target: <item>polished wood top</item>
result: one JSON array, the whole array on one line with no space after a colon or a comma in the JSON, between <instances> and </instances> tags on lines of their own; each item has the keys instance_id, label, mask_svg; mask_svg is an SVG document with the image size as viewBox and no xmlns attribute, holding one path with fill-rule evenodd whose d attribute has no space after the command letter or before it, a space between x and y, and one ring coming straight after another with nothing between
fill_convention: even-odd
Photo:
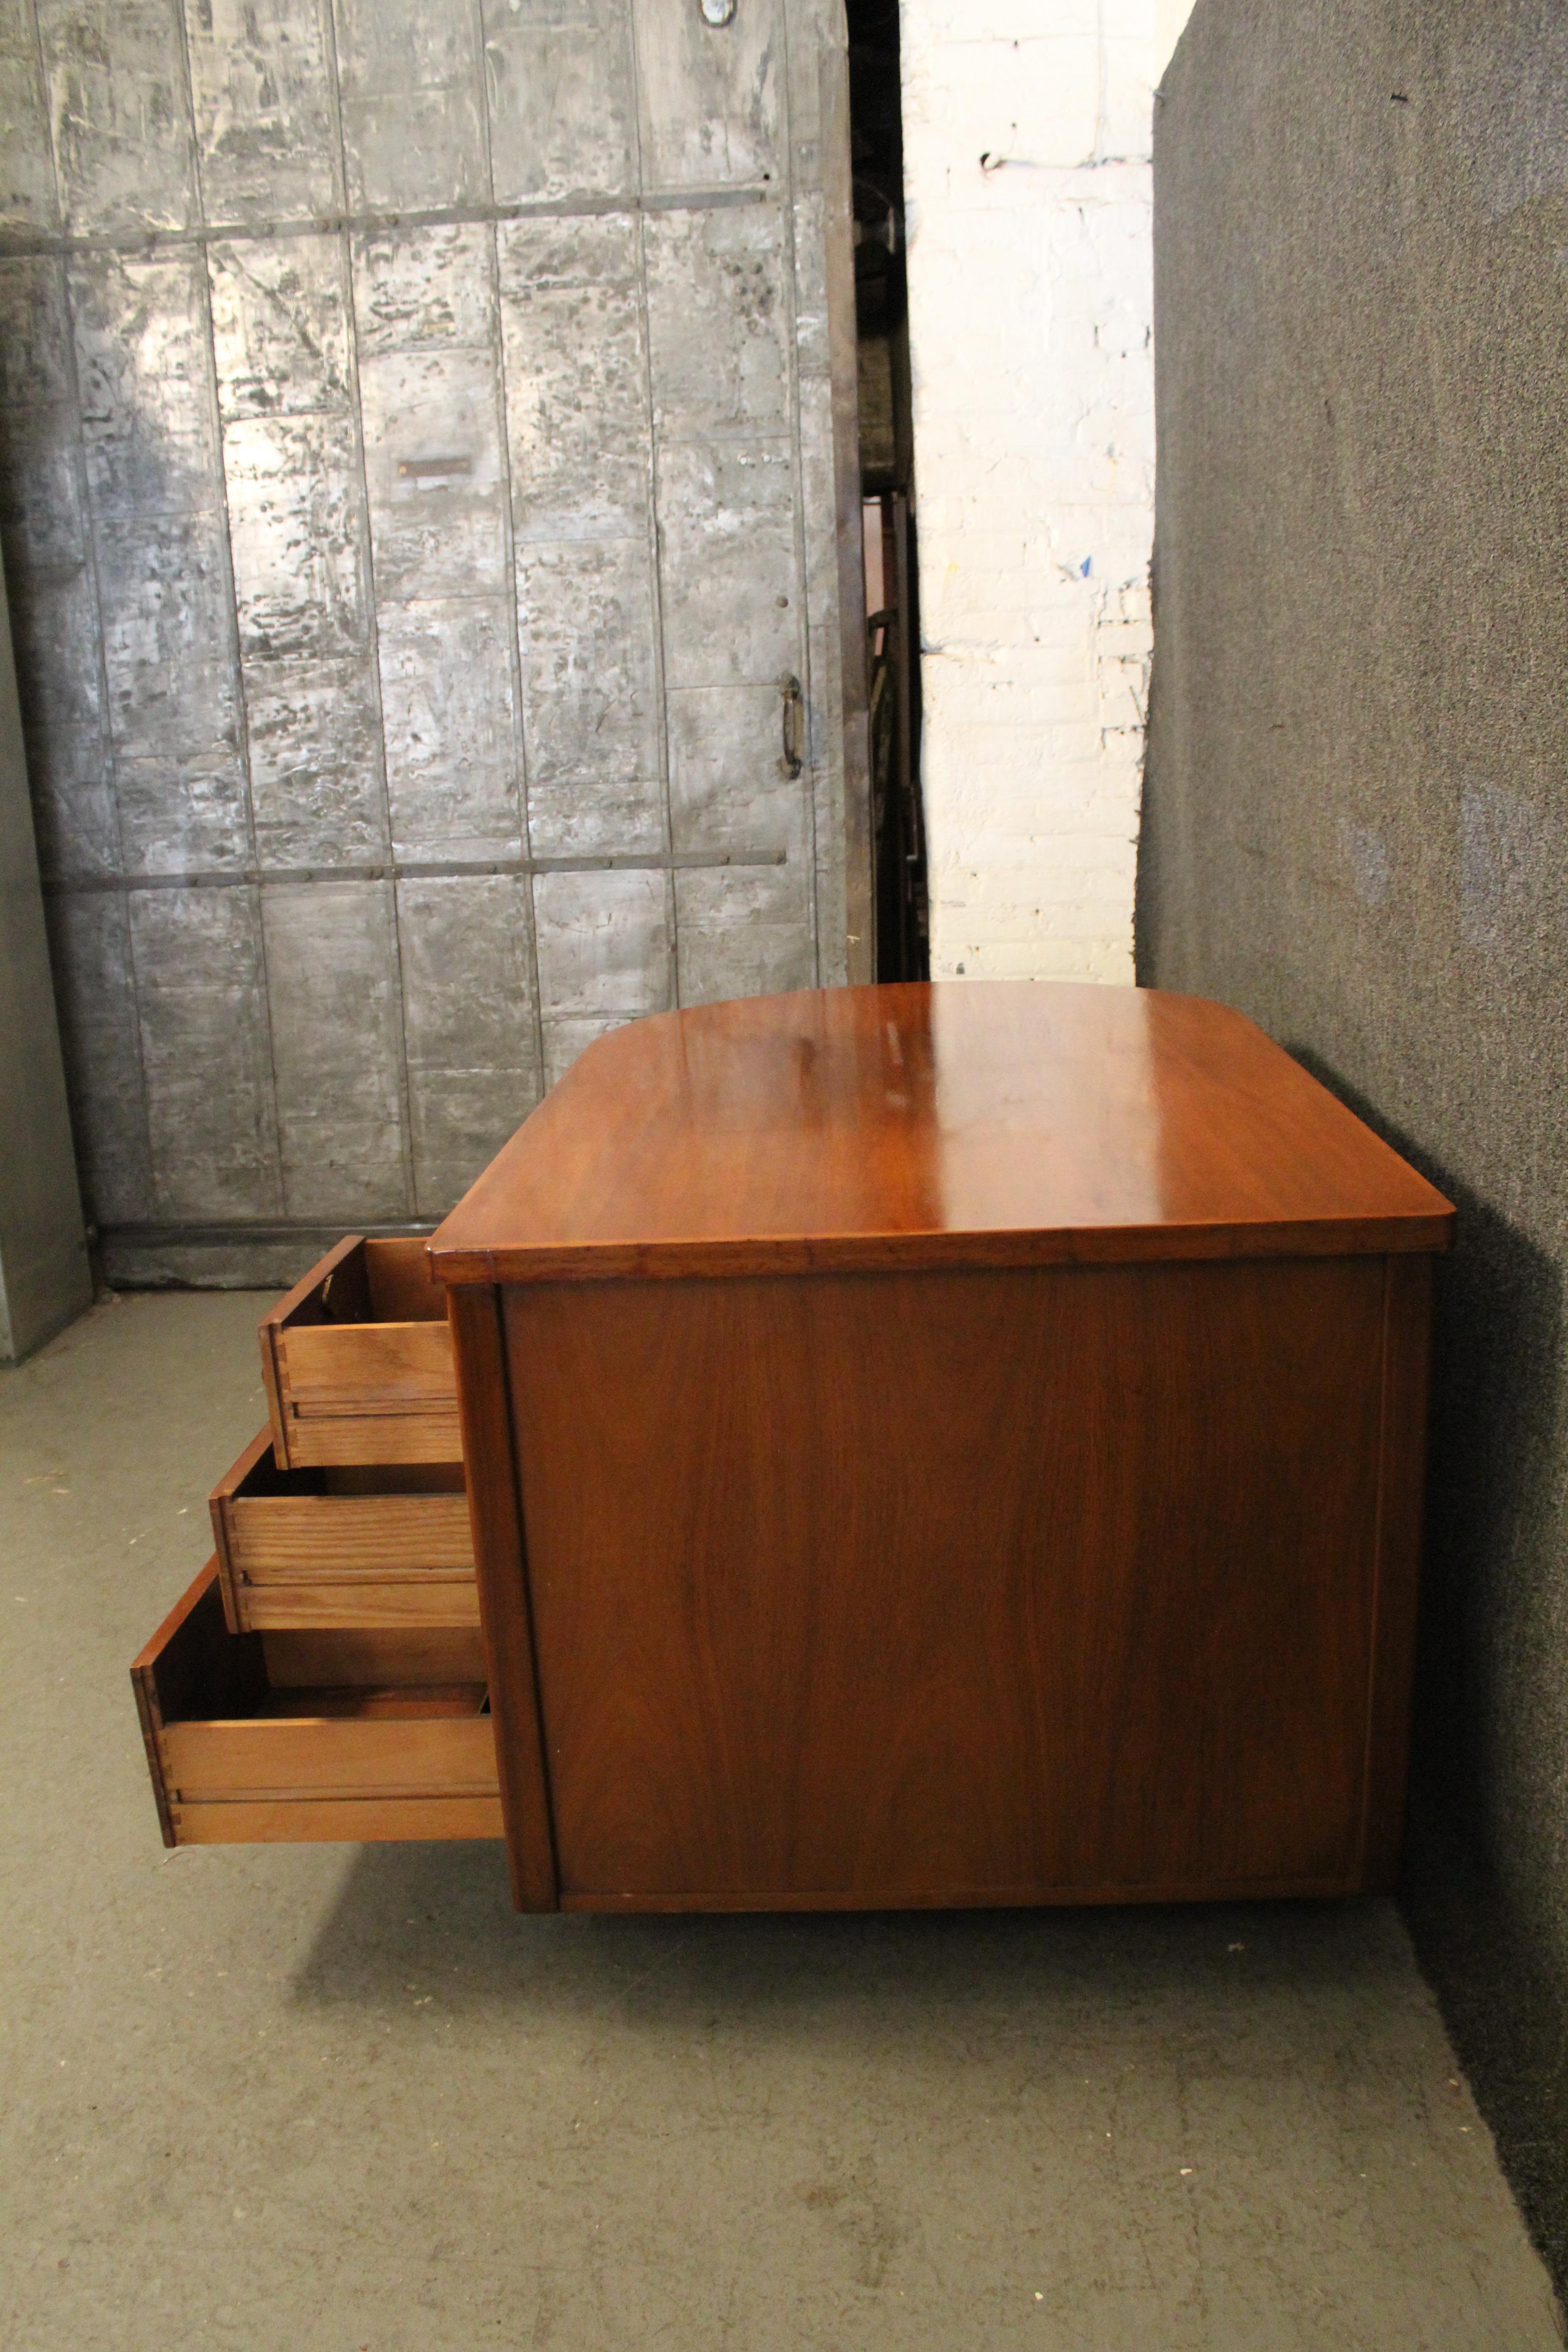
<instances>
[{"instance_id":1,"label":"polished wood top","mask_svg":"<svg viewBox=\"0 0 1568 2352\"><path fill-rule=\"evenodd\" d=\"M961 982L812 991L703 1006L637 1022L593 1044L500 1153L433 1237L435 1271L447 1283L742 1274L1434 1250L1447 1247L1454 1213L1445 1199L1254 1024L1219 1003L1169 993L1100 986Z\"/></svg>"}]
</instances>

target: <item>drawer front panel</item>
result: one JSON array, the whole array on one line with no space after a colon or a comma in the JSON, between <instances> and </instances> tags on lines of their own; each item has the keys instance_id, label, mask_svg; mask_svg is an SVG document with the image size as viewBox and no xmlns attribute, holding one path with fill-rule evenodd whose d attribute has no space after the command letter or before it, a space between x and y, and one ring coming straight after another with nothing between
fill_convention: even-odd
<instances>
[{"instance_id":1,"label":"drawer front panel","mask_svg":"<svg viewBox=\"0 0 1568 2352\"><path fill-rule=\"evenodd\" d=\"M177 1844L196 1844L262 1842L363 1842L415 1840L501 1839L503 1829L499 1796L405 1798L177 1803L171 1808Z\"/></svg>"},{"instance_id":2,"label":"drawer front panel","mask_svg":"<svg viewBox=\"0 0 1568 2352\"><path fill-rule=\"evenodd\" d=\"M391 1414L349 1412L302 1419L290 1416L287 1422L289 1462L295 1466L330 1466L371 1464L457 1462L462 1458L461 1438L456 1405L449 1412L416 1411Z\"/></svg>"},{"instance_id":3,"label":"drawer front panel","mask_svg":"<svg viewBox=\"0 0 1568 2352\"><path fill-rule=\"evenodd\" d=\"M277 1580L259 1584L241 1583L235 1593L240 1631L254 1632L372 1628L476 1628L480 1624L477 1586L473 1578L409 1576L396 1580L364 1576L321 1577L296 1583Z\"/></svg>"},{"instance_id":4,"label":"drawer front panel","mask_svg":"<svg viewBox=\"0 0 1568 2352\"><path fill-rule=\"evenodd\" d=\"M449 1329L446 1324L419 1322L315 1327L285 1333L279 1347L287 1402L300 1417L333 1412L418 1411L446 1404L456 1410L456 1382Z\"/></svg>"},{"instance_id":5,"label":"drawer front panel","mask_svg":"<svg viewBox=\"0 0 1568 2352\"><path fill-rule=\"evenodd\" d=\"M297 1496L237 1498L229 1506L227 1532L231 1570L251 1582L356 1571L371 1572L384 1578L403 1570L473 1570L472 1538L466 1496Z\"/></svg>"},{"instance_id":6,"label":"drawer front panel","mask_svg":"<svg viewBox=\"0 0 1568 2352\"><path fill-rule=\"evenodd\" d=\"M385 1796L494 1793L498 1789L491 1717L486 1715L445 1719L283 1717L248 1721L177 1722L163 1728L163 1742L170 1793L183 1800L276 1793L305 1798L340 1792Z\"/></svg>"}]
</instances>

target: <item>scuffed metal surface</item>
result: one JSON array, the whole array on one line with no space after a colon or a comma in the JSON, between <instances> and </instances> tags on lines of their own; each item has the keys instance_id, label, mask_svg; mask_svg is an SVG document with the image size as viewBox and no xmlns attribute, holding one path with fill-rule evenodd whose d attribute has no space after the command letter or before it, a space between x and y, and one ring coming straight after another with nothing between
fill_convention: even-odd
<instances>
[{"instance_id":1,"label":"scuffed metal surface","mask_svg":"<svg viewBox=\"0 0 1568 2352\"><path fill-rule=\"evenodd\" d=\"M37 26L48 87L59 210L63 225L77 236L185 227L197 219L195 137L187 95L180 0L37 0Z\"/></svg>"},{"instance_id":2,"label":"scuffed metal surface","mask_svg":"<svg viewBox=\"0 0 1568 2352\"><path fill-rule=\"evenodd\" d=\"M531 843L538 856L658 849L665 832L651 566L647 539L581 540L524 546L519 551L518 621L522 666Z\"/></svg>"},{"instance_id":3,"label":"scuffed metal surface","mask_svg":"<svg viewBox=\"0 0 1568 2352\"><path fill-rule=\"evenodd\" d=\"M763 685L674 689L668 696L671 821L673 845L679 851L780 851L798 859L804 853L807 818L805 780L789 778L783 759L783 698L776 680Z\"/></svg>"},{"instance_id":4,"label":"scuffed metal surface","mask_svg":"<svg viewBox=\"0 0 1568 2352\"><path fill-rule=\"evenodd\" d=\"M353 250L359 353L363 361L384 353L424 348L470 347L489 350L496 338L490 229L468 223L411 229L387 228L356 236Z\"/></svg>"},{"instance_id":5,"label":"scuffed metal surface","mask_svg":"<svg viewBox=\"0 0 1568 2352\"><path fill-rule=\"evenodd\" d=\"M151 1178L160 1215L174 1222L185 1217L264 1217L281 1209L258 892L247 890L168 890L130 893L127 899L146 1099Z\"/></svg>"},{"instance_id":6,"label":"scuffed metal surface","mask_svg":"<svg viewBox=\"0 0 1568 2352\"><path fill-rule=\"evenodd\" d=\"M535 202L584 193L616 194L635 184L637 132L629 27L621 0L485 0L485 69L494 194L498 203Z\"/></svg>"},{"instance_id":7,"label":"scuffed metal surface","mask_svg":"<svg viewBox=\"0 0 1568 2352\"><path fill-rule=\"evenodd\" d=\"M710 870L682 872L676 877L681 1000L689 1003L812 986L815 979L814 944L805 874L799 866L721 873Z\"/></svg>"},{"instance_id":8,"label":"scuffed metal surface","mask_svg":"<svg viewBox=\"0 0 1568 2352\"><path fill-rule=\"evenodd\" d=\"M363 508L356 435L349 416L328 415L241 419L225 433L224 453L240 652L247 664L315 661L368 649L368 588L362 551Z\"/></svg>"},{"instance_id":9,"label":"scuffed metal surface","mask_svg":"<svg viewBox=\"0 0 1568 2352\"><path fill-rule=\"evenodd\" d=\"M332 866L385 856L389 846L370 593L368 530L353 378L348 253L342 235L307 235L214 243L207 253L218 404L225 425L224 456L247 732L253 833L261 868Z\"/></svg>"},{"instance_id":10,"label":"scuffed metal surface","mask_svg":"<svg viewBox=\"0 0 1568 2352\"><path fill-rule=\"evenodd\" d=\"M0 229L50 230L58 226L58 215L49 132L49 100L30 9L20 0L5 0L0 10L0 121L6 129L0 149Z\"/></svg>"},{"instance_id":11,"label":"scuffed metal surface","mask_svg":"<svg viewBox=\"0 0 1568 2352\"><path fill-rule=\"evenodd\" d=\"M382 606L435 599L505 596L509 588L507 500L489 231L439 228L356 245L355 280L361 340L360 384L377 598ZM510 679L510 654L497 646L494 656ZM397 767L397 752L389 736L389 766Z\"/></svg>"},{"instance_id":12,"label":"scuffed metal surface","mask_svg":"<svg viewBox=\"0 0 1568 2352\"><path fill-rule=\"evenodd\" d=\"M71 328L66 301L63 263L55 257L39 255L0 258L0 406L6 409L70 402L74 394L70 350Z\"/></svg>"},{"instance_id":13,"label":"scuffed metal surface","mask_svg":"<svg viewBox=\"0 0 1568 2352\"><path fill-rule=\"evenodd\" d=\"M407 1041L409 1095L416 1206L422 1214L438 1213L466 1190L538 1100L541 1086L530 895L522 877L478 877L402 881L397 893Z\"/></svg>"},{"instance_id":14,"label":"scuffed metal surface","mask_svg":"<svg viewBox=\"0 0 1568 2352\"><path fill-rule=\"evenodd\" d=\"M140 262L110 252L73 259L68 276L121 851L126 874L171 873L243 863L249 845L236 624L204 274L197 255Z\"/></svg>"},{"instance_id":15,"label":"scuffed metal surface","mask_svg":"<svg viewBox=\"0 0 1568 2352\"><path fill-rule=\"evenodd\" d=\"M721 30L706 26L696 5L670 6L669 0L631 0L640 86L640 129L645 186L658 190L782 183L787 131L783 116L784 0L743 0L731 24Z\"/></svg>"},{"instance_id":16,"label":"scuffed metal surface","mask_svg":"<svg viewBox=\"0 0 1568 2352\"><path fill-rule=\"evenodd\" d=\"M211 511L111 520L95 533L110 734L126 873L175 873L244 863L248 844L246 778L241 749L241 706L226 536L221 514Z\"/></svg>"},{"instance_id":17,"label":"scuffed metal surface","mask_svg":"<svg viewBox=\"0 0 1568 2352\"><path fill-rule=\"evenodd\" d=\"M721 441L668 445L660 451L658 492L658 524L665 559L664 616L666 675L669 686L763 682L801 666L795 523L795 467L791 445L782 438L752 442Z\"/></svg>"},{"instance_id":18,"label":"scuffed metal surface","mask_svg":"<svg viewBox=\"0 0 1568 2352\"><path fill-rule=\"evenodd\" d=\"M321 882L273 887L260 893L268 972L284 1211L291 1217L342 1220L395 1218L412 1213L403 1094L402 1017L393 891L389 884Z\"/></svg>"},{"instance_id":19,"label":"scuffed metal surface","mask_svg":"<svg viewBox=\"0 0 1568 2352\"><path fill-rule=\"evenodd\" d=\"M78 463L78 445L69 416L60 410L36 409L10 414L0 459L0 524L8 562L24 576L58 576L78 569L85 562L86 543Z\"/></svg>"},{"instance_id":20,"label":"scuffed metal surface","mask_svg":"<svg viewBox=\"0 0 1568 2352\"><path fill-rule=\"evenodd\" d=\"M828 287L826 199L821 188L808 187L798 191L794 205L793 236L797 365L801 378L829 379L832 364ZM826 517L815 519L833 522L831 506ZM809 447L813 436L805 436Z\"/></svg>"},{"instance_id":21,"label":"scuffed metal surface","mask_svg":"<svg viewBox=\"0 0 1568 2352\"><path fill-rule=\"evenodd\" d=\"M153 1179L127 898L121 893L56 897L46 901L75 1146L88 1213L101 1223L142 1223L162 1211Z\"/></svg>"},{"instance_id":22,"label":"scuffed metal surface","mask_svg":"<svg viewBox=\"0 0 1568 2352\"><path fill-rule=\"evenodd\" d=\"M654 425L662 440L725 434L783 433L791 422L784 221L778 209L771 205L673 212L650 215L645 230Z\"/></svg>"},{"instance_id":23,"label":"scuffed metal surface","mask_svg":"<svg viewBox=\"0 0 1568 2352\"><path fill-rule=\"evenodd\" d=\"M637 1017L668 1009L675 1000L668 877L652 871L542 874L534 886L546 1085L552 1084L593 1039Z\"/></svg>"},{"instance_id":24,"label":"scuffed metal surface","mask_svg":"<svg viewBox=\"0 0 1568 2352\"><path fill-rule=\"evenodd\" d=\"M844 800L820 60L843 36L834 0L745 0L728 28L647 0L0 0L0 515L77 1130L91 1214L112 1226L438 1216L577 1051L606 1029L675 1003L843 974ZM780 762L780 673L800 677L808 708L807 768L792 781ZM142 1241L142 1263L173 1269L187 1243Z\"/></svg>"},{"instance_id":25,"label":"scuffed metal surface","mask_svg":"<svg viewBox=\"0 0 1568 2352\"><path fill-rule=\"evenodd\" d=\"M220 415L226 425L243 417L322 410L351 412L348 268L344 240L338 235L299 235L213 243L206 250Z\"/></svg>"},{"instance_id":26,"label":"scuffed metal surface","mask_svg":"<svg viewBox=\"0 0 1568 2352\"><path fill-rule=\"evenodd\" d=\"M420 209L484 201L489 197L483 101L482 37L478 0L446 0L435 8L426 0L335 0L336 40L348 203L353 210Z\"/></svg>"},{"instance_id":27,"label":"scuffed metal surface","mask_svg":"<svg viewBox=\"0 0 1568 2352\"><path fill-rule=\"evenodd\" d=\"M515 534L519 543L560 540L632 538L647 533L651 457L636 220L628 215L610 215L576 220L503 223L498 232L500 309Z\"/></svg>"},{"instance_id":28,"label":"scuffed metal surface","mask_svg":"<svg viewBox=\"0 0 1568 2352\"><path fill-rule=\"evenodd\" d=\"M83 257L70 264L68 277L89 488L95 518L109 531L122 521L217 509L223 499L203 270L199 256L141 262L110 253Z\"/></svg>"},{"instance_id":29,"label":"scuffed metal surface","mask_svg":"<svg viewBox=\"0 0 1568 2352\"><path fill-rule=\"evenodd\" d=\"M474 860L519 858L522 854L520 767L512 669L512 621L510 604L500 597L434 599L383 606L380 617L380 662L393 846L400 860L433 856Z\"/></svg>"},{"instance_id":30,"label":"scuffed metal surface","mask_svg":"<svg viewBox=\"0 0 1568 2352\"><path fill-rule=\"evenodd\" d=\"M321 867L380 861L389 850L378 699L374 667L367 657L355 655L333 660L258 664L247 671L245 686L254 828L259 866L266 868Z\"/></svg>"},{"instance_id":31,"label":"scuffed metal surface","mask_svg":"<svg viewBox=\"0 0 1568 2352\"><path fill-rule=\"evenodd\" d=\"M323 21L322 0L268 0L263 8L251 0L184 0L195 143L205 218L211 222L307 220L330 212L342 201L341 174L332 118L328 47L330 26Z\"/></svg>"},{"instance_id":32,"label":"scuffed metal surface","mask_svg":"<svg viewBox=\"0 0 1568 2352\"><path fill-rule=\"evenodd\" d=\"M361 393L377 598L381 689L392 843L398 858L519 859L523 852L522 780L493 236L489 226L444 226L360 237L353 247Z\"/></svg>"},{"instance_id":33,"label":"scuffed metal surface","mask_svg":"<svg viewBox=\"0 0 1568 2352\"><path fill-rule=\"evenodd\" d=\"M493 355L485 350L416 350L374 355L362 361L360 376L365 463L378 597L396 600L501 591L507 580L505 511L497 373ZM463 474L419 470L426 459L467 463Z\"/></svg>"}]
</instances>

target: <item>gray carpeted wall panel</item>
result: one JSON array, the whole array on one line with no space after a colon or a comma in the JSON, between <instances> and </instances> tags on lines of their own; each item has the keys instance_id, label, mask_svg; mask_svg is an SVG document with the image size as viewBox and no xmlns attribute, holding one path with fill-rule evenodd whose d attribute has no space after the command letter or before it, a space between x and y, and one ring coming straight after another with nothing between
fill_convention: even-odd
<instances>
[{"instance_id":1,"label":"gray carpeted wall panel","mask_svg":"<svg viewBox=\"0 0 1568 2352\"><path fill-rule=\"evenodd\" d=\"M1561 1366L1568 1196L1568 11L1531 0L1199 0L1156 109L1156 339L1159 425L1154 667L1139 890L1140 977L1226 1000L1258 1019L1447 1190L1461 1210L1459 1247L1441 1276L1422 1660L1410 1916L1483 2087L1533 2224L1563 2269L1568 2230L1562 2126L1568 2113L1568 1537Z\"/></svg>"}]
</instances>

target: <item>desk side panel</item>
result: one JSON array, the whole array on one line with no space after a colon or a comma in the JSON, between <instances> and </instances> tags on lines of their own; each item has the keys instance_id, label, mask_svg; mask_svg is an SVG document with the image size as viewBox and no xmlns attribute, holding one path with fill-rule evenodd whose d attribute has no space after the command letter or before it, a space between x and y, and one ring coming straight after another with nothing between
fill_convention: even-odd
<instances>
[{"instance_id":1,"label":"desk side panel","mask_svg":"<svg viewBox=\"0 0 1568 2352\"><path fill-rule=\"evenodd\" d=\"M1431 1257L1391 1257L1387 1260L1374 1643L1369 1712L1363 1883L1365 1892L1391 1891L1397 1885L1404 1842L1422 1544L1431 1363L1434 1265Z\"/></svg>"},{"instance_id":2,"label":"desk side panel","mask_svg":"<svg viewBox=\"0 0 1568 2352\"><path fill-rule=\"evenodd\" d=\"M460 1287L448 1294L448 1311L456 1362L462 1443L513 1901L521 1911L559 1908L557 1874L538 1705L532 1632L498 1294L493 1289Z\"/></svg>"},{"instance_id":3,"label":"desk side panel","mask_svg":"<svg viewBox=\"0 0 1568 2352\"><path fill-rule=\"evenodd\" d=\"M1086 1899L1169 1893L1352 1892L1362 1874L1383 1395L1385 1265L1378 1259L527 1287L504 1293L509 1361L563 1901L596 1906Z\"/></svg>"}]
</instances>

